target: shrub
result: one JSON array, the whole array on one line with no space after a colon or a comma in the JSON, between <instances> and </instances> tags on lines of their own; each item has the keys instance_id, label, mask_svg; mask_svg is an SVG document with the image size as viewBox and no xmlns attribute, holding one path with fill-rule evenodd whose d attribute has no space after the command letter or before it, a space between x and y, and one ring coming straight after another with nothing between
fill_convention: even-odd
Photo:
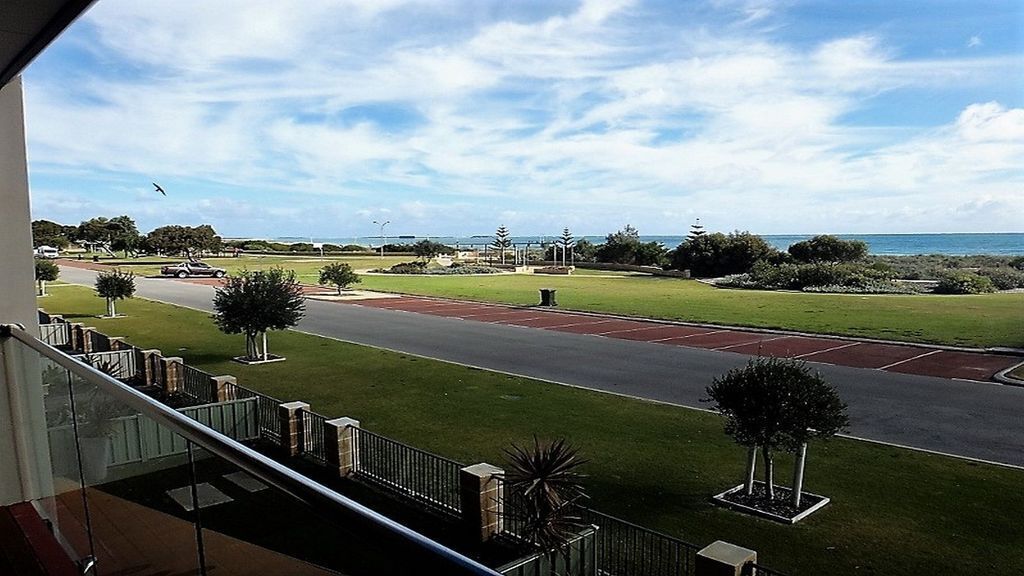
<instances>
[{"instance_id":1,"label":"shrub","mask_svg":"<svg viewBox=\"0 0 1024 576\"><path fill-rule=\"evenodd\" d=\"M779 261L778 251L758 236L745 232L737 231L727 236L720 233L706 234L689 238L671 253L671 267L680 270L689 269L694 277L712 277L749 272L756 263L767 261Z\"/></svg>"},{"instance_id":2,"label":"shrub","mask_svg":"<svg viewBox=\"0 0 1024 576\"><path fill-rule=\"evenodd\" d=\"M340 247L340 251L345 252L370 252L369 248L360 245L351 244Z\"/></svg>"},{"instance_id":3,"label":"shrub","mask_svg":"<svg viewBox=\"0 0 1024 576\"><path fill-rule=\"evenodd\" d=\"M856 240L844 240L832 235L819 235L810 239L795 243L788 248L789 254L798 261L810 263L820 262L827 263L838 263L858 261L864 259L868 253L868 247L865 242Z\"/></svg>"},{"instance_id":4,"label":"shrub","mask_svg":"<svg viewBox=\"0 0 1024 576\"><path fill-rule=\"evenodd\" d=\"M1020 288L1024 288L1024 272L1010 267L1002 267L998 268L982 268L977 274L989 278L994 286L1000 290L1010 290Z\"/></svg>"},{"instance_id":5,"label":"shrub","mask_svg":"<svg viewBox=\"0 0 1024 576\"><path fill-rule=\"evenodd\" d=\"M1009 261L1008 265L1013 268L1024 271L1024 256L1020 256L1014 258Z\"/></svg>"},{"instance_id":6,"label":"shrub","mask_svg":"<svg viewBox=\"0 0 1024 576\"><path fill-rule=\"evenodd\" d=\"M939 279L939 282L934 291L941 294L972 294L987 293L995 291L992 281L987 277L968 272L957 271L955 272L949 272Z\"/></svg>"}]
</instances>

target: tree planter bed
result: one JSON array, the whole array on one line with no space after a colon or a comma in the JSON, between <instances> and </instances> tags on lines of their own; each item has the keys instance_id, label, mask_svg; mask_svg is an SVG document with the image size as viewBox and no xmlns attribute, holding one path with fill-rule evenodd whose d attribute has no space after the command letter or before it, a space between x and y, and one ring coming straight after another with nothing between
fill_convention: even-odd
<instances>
[{"instance_id":1,"label":"tree planter bed","mask_svg":"<svg viewBox=\"0 0 1024 576\"><path fill-rule=\"evenodd\" d=\"M284 361L287 358L272 354L268 354L266 360L262 359L251 359L244 356L233 357L232 360L239 363L249 365L254 365L265 364Z\"/></svg>"},{"instance_id":2,"label":"tree planter bed","mask_svg":"<svg viewBox=\"0 0 1024 576\"><path fill-rule=\"evenodd\" d=\"M753 495L748 497L743 493L744 485L739 485L713 497L714 503L739 511L769 519L786 524L795 524L828 504L831 500L826 497L805 492L802 493L800 510L794 509L791 504L792 491L788 487L775 486L776 497L771 503L765 500L765 484L760 481L755 481Z\"/></svg>"}]
</instances>

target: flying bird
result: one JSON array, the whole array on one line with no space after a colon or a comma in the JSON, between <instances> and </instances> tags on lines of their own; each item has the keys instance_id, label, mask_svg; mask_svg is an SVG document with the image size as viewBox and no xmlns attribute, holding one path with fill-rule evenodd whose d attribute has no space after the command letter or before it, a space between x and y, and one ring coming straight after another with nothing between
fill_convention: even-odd
<instances>
[{"instance_id":1,"label":"flying bird","mask_svg":"<svg viewBox=\"0 0 1024 576\"><path fill-rule=\"evenodd\" d=\"M153 185L154 186L156 191L160 192L163 196L166 196L166 193L163 188L154 182Z\"/></svg>"}]
</instances>

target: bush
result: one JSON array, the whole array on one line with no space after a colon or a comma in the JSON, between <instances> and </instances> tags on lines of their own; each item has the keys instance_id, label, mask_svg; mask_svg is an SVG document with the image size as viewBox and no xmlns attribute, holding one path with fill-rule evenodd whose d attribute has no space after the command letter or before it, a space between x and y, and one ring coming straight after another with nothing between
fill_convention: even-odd
<instances>
[{"instance_id":1,"label":"bush","mask_svg":"<svg viewBox=\"0 0 1024 576\"><path fill-rule=\"evenodd\" d=\"M1008 262L1008 265L1013 268L1024 271L1024 256L1020 256L1012 259Z\"/></svg>"},{"instance_id":2,"label":"bush","mask_svg":"<svg viewBox=\"0 0 1024 576\"><path fill-rule=\"evenodd\" d=\"M343 252L371 252L371 250L364 246L352 244L342 246L339 250Z\"/></svg>"},{"instance_id":3,"label":"bush","mask_svg":"<svg viewBox=\"0 0 1024 576\"><path fill-rule=\"evenodd\" d=\"M671 253L671 267L678 270L689 269L694 277L710 277L744 273L750 271L757 262L772 261L780 261L779 252L760 237L749 233L737 231L727 236L720 233L706 234L688 239Z\"/></svg>"},{"instance_id":4,"label":"bush","mask_svg":"<svg viewBox=\"0 0 1024 576\"><path fill-rule=\"evenodd\" d=\"M1007 267L999 268L982 268L977 274L989 278L995 287L1000 290L1010 290L1020 288L1024 288L1024 271L1020 271L1015 268Z\"/></svg>"},{"instance_id":5,"label":"bush","mask_svg":"<svg viewBox=\"0 0 1024 576\"><path fill-rule=\"evenodd\" d=\"M912 284L905 284L897 282L881 282L869 282L862 286L847 286L839 285L817 286L810 286L803 289L802 292L815 293L859 294L920 294L924 290Z\"/></svg>"},{"instance_id":6,"label":"bush","mask_svg":"<svg viewBox=\"0 0 1024 576\"><path fill-rule=\"evenodd\" d=\"M442 275L490 274L503 272L499 269L487 266L460 264L453 263L450 267L428 268L424 262L410 262L395 265L387 269L376 269L371 271L376 273L397 274Z\"/></svg>"},{"instance_id":7,"label":"bush","mask_svg":"<svg viewBox=\"0 0 1024 576\"><path fill-rule=\"evenodd\" d=\"M812 263L837 263L852 262L864 259L868 253L868 247L865 242L856 240L844 240L832 235L819 235L810 239L795 243L788 248L789 254L795 259L801 262Z\"/></svg>"},{"instance_id":8,"label":"bush","mask_svg":"<svg viewBox=\"0 0 1024 576\"><path fill-rule=\"evenodd\" d=\"M968 272L957 271L947 273L941 278L934 291L941 294L977 294L994 292L995 290L992 280L987 277Z\"/></svg>"},{"instance_id":9,"label":"bush","mask_svg":"<svg viewBox=\"0 0 1024 576\"><path fill-rule=\"evenodd\" d=\"M720 286L754 289L776 290L783 289L816 292L857 293L916 293L914 288L895 283L892 272L862 265L848 264L787 264L773 265L763 261L754 265L749 273L729 276L716 283Z\"/></svg>"}]
</instances>

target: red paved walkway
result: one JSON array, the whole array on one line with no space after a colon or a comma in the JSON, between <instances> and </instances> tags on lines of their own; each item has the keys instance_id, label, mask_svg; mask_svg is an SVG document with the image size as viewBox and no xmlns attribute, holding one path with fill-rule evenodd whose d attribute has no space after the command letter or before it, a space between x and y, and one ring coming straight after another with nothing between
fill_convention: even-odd
<instances>
[{"instance_id":1,"label":"red paved walkway","mask_svg":"<svg viewBox=\"0 0 1024 576\"><path fill-rule=\"evenodd\" d=\"M346 303L357 305L485 322L661 344L735 352L740 354L798 358L813 362L948 378L987 381L996 373L1020 362L1021 358L1013 356L952 351L916 346L752 332L723 328L688 326L657 322L622 319L530 308L526 309L494 304L482 304L409 296L397 298L365 299Z\"/></svg>"}]
</instances>

